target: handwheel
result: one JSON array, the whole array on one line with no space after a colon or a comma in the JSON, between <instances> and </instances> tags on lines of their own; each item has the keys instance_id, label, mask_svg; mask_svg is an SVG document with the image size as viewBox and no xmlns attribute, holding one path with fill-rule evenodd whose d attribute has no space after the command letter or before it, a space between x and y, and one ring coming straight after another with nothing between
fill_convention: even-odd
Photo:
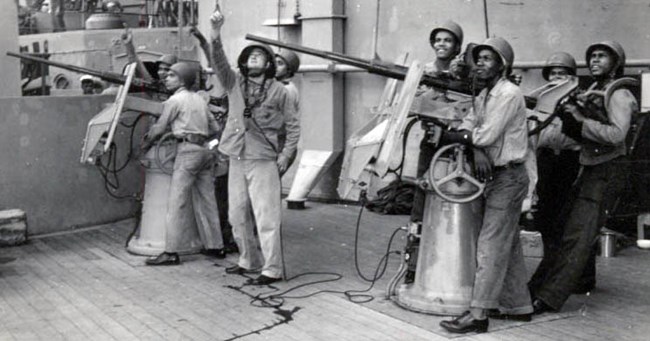
<instances>
[{"instance_id":1,"label":"handwheel","mask_svg":"<svg viewBox=\"0 0 650 341\"><path fill-rule=\"evenodd\" d=\"M474 177L465 170L469 168L466 159L465 146L459 143L453 143L445 146L439 149L434 155L429 167L428 180L435 193L445 200L450 202L459 203L466 203L474 200L482 194L485 188L485 184ZM476 191L465 196L452 196L444 193L440 187L446 183L457 179L461 179L467 181L476 187ZM435 165L442 160L442 155L451 149L454 149L450 164L453 168L451 172L437 180L434 176Z\"/></svg>"}]
</instances>

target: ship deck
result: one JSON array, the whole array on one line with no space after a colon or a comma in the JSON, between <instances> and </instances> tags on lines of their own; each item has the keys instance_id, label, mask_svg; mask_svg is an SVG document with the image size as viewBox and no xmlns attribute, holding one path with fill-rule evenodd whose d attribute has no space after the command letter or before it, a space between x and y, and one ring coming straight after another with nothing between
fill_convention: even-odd
<instances>
[{"instance_id":1,"label":"ship deck","mask_svg":"<svg viewBox=\"0 0 650 341\"><path fill-rule=\"evenodd\" d=\"M335 273L342 276L339 280L298 287L309 282L336 279L335 275L309 275L263 287L246 286L246 276L225 274L224 268L236 263L236 255L215 261L202 255L183 256L181 266L144 267L144 257L131 255L125 249L124 244L134 225L134 219L66 233L32 238L25 245L0 249L0 340L356 340L590 340L647 340L650 330L650 252L631 247L622 250L613 258L598 258L598 288L588 295L573 295L560 313L537 315L528 323L491 320L489 332L483 334L451 335L441 329L438 323L447 317L421 314L405 310L385 298L385 288L398 267L398 256L391 255L386 273L372 285L358 276L354 264L355 228L359 207L336 204L309 203L306 210L284 210L283 236L287 278L306 272ZM403 216L386 216L363 212L357 248L360 268L365 277L371 277L385 252L393 231L408 220ZM405 235L402 231L396 233L392 249L402 249ZM258 299L280 293L283 299Z\"/></svg>"}]
</instances>

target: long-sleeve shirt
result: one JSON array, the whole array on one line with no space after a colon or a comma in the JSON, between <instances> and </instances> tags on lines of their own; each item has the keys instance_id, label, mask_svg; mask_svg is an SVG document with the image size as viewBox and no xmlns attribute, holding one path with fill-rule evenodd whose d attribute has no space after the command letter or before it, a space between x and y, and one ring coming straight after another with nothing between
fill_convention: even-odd
<instances>
[{"instance_id":1,"label":"long-sleeve shirt","mask_svg":"<svg viewBox=\"0 0 650 341\"><path fill-rule=\"evenodd\" d=\"M163 134L167 131L167 127L170 126L173 135L180 138L188 134L197 134L208 137L216 133L218 129L218 125L215 119L209 112L207 103L203 97L195 92L191 92L181 87L168 99L163 104L163 111L160 117L150 128L148 135L151 140L155 139Z\"/></svg>"},{"instance_id":2,"label":"long-sleeve shirt","mask_svg":"<svg viewBox=\"0 0 650 341\"><path fill-rule=\"evenodd\" d=\"M605 123L587 118L583 123L581 134L583 138L582 149L580 156L580 163L584 165L596 165L626 154L626 145L625 140L631 124L631 117L638 107L637 101L629 90L623 88L614 91L611 96L608 105L605 106L609 123Z\"/></svg>"},{"instance_id":3,"label":"long-sleeve shirt","mask_svg":"<svg viewBox=\"0 0 650 341\"><path fill-rule=\"evenodd\" d=\"M231 68L225 55L221 41L217 39L212 42L212 54L216 74L229 95L229 114L219 148L223 154L240 159L277 159L280 154L289 160L296 150L300 133L299 121L295 107L283 84L273 79L267 79L264 84L256 84ZM244 116L246 105L244 98L247 88L250 93L262 87L265 93L261 95L261 102L249 108L250 112L250 118ZM282 146L278 137L284 130L287 138Z\"/></svg>"},{"instance_id":4,"label":"long-sleeve shirt","mask_svg":"<svg viewBox=\"0 0 650 341\"><path fill-rule=\"evenodd\" d=\"M571 150L575 151L580 150L580 144L566 135L562 133L562 122L558 117L554 117L547 127L546 127L540 132L537 144L537 148L548 148L554 150L556 154L563 150Z\"/></svg>"},{"instance_id":5,"label":"long-sleeve shirt","mask_svg":"<svg viewBox=\"0 0 650 341\"><path fill-rule=\"evenodd\" d=\"M474 106L463 120L459 128L461 130L466 129L472 132L473 145L484 149L494 166L503 166L512 162L517 163L524 162L528 146L525 104L524 97L519 87L504 78L500 78L492 89L483 89L474 101Z\"/></svg>"}]
</instances>

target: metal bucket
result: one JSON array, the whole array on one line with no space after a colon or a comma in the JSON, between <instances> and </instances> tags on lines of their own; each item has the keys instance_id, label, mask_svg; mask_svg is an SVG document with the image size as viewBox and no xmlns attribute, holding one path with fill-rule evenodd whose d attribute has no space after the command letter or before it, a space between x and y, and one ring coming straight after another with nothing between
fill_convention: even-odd
<instances>
[{"instance_id":1,"label":"metal bucket","mask_svg":"<svg viewBox=\"0 0 650 341\"><path fill-rule=\"evenodd\" d=\"M617 238L616 234L609 232L605 232L600 235L600 253L601 257L607 258L615 256L616 248L616 238Z\"/></svg>"}]
</instances>

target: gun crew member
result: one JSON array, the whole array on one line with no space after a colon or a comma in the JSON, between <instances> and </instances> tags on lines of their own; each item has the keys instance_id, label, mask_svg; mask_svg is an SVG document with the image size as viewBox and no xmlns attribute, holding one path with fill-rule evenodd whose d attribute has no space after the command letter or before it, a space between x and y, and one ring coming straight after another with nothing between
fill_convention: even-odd
<instances>
[{"instance_id":1,"label":"gun crew member","mask_svg":"<svg viewBox=\"0 0 650 341\"><path fill-rule=\"evenodd\" d=\"M224 251L227 253L239 253L238 248L233 236L232 227L229 221L228 214L228 158L222 153L217 151L215 162L215 178L214 182L216 199L222 235L224 242ZM190 32L197 40L211 68L216 69L211 57L210 46L207 38L195 27L191 27ZM228 109L227 104L222 102L222 104L218 106L210 104L209 107L221 129L220 132L223 132ZM227 101L227 97L220 83L215 75L210 75L208 79L210 84L206 90L208 95L219 97ZM217 134L216 138L221 140L221 134Z\"/></svg>"},{"instance_id":2,"label":"gun crew member","mask_svg":"<svg viewBox=\"0 0 650 341\"><path fill-rule=\"evenodd\" d=\"M284 49L275 54L276 70L275 78L284 85L289 97L289 102L293 104L297 119L300 120L300 96L297 87L291 80L299 68L300 64L300 59L295 52L285 49ZM291 156L286 169L288 169L293 163L297 154L297 148ZM280 145L283 145L286 138L286 132L282 132L280 136ZM283 171L280 175L281 177L284 173Z\"/></svg>"},{"instance_id":3,"label":"gun crew member","mask_svg":"<svg viewBox=\"0 0 650 341\"><path fill-rule=\"evenodd\" d=\"M544 279L533 293L535 298L533 302L535 313L559 310L570 295L572 290L577 287L598 236L599 228L605 224L607 216L611 211L625 183L626 169L625 163L620 162L626 155L626 136L630 127L631 117L638 107L636 100L630 91L624 88L614 89L609 99L589 90L613 90L608 88L615 79L623 75L625 60L625 53L621 45L613 41L606 41L588 46L586 53L586 58L591 76L594 78L594 82L587 92L579 97L577 104L566 104L561 116L563 132L581 144L580 161L582 169L576 185L577 196L571 206L564 230L559 253L553 257L544 257L543 264L539 271L547 271L545 275L537 275Z\"/></svg>"},{"instance_id":4,"label":"gun crew member","mask_svg":"<svg viewBox=\"0 0 650 341\"><path fill-rule=\"evenodd\" d=\"M519 237L518 219L529 181L523 164L527 150L527 129L524 97L519 88L508 79L514 59L514 53L509 43L502 38L496 37L487 40L472 51L476 76L487 85L475 99L473 108L460 125L458 131L443 132L442 143L458 142L473 146L474 162L478 178L488 180L484 192L485 203L483 220L477 241L477 265L469 311L450 321L443 321L439 324L451 333L486 332L488 328L488 311L500 310L491 317L529 321L533 310L526 282L526 272Z\"/></svg>"},{"instance_id":5,"label":"gun crew member","mask_svg":"<svg viewBox=\"0 0 650 341\"><path fill-rule=\"evenodd\" d=\"M223 49L221 38L221 28L224 22L224 17L218 9L211 16L212 59L215 64L215 72L229 96L229 113L219 150L229 156L229 217L240 253L238 264L226 269L226 273L239 274L261 270L261 274L251 282L256 285L265 285L281 280L283 274L280 237L281 219L281 191L280 174L286 170L290 159L296 149L299 136L299 124L295 108L283 84L275 80L276 69L274 53L268 46L257 44L249 45L241 51L237 61L239 73L231 69ZM253 227L256 226L262 253L258 249ZM280 144L279 136L283 130L287 133L284 145ZM251 208L254 217L250 216Z\"/></svg>"},{"instance_id":6,"label":"gun crew member","mask_svg":"<svg viewBox=\"0 0 650 341\"><path fill-rule=\"evenodd\" d=\"M539 133L536 148L538 179L536 190L538 198L537 205L537 210L534 215L534 228L542 234L544 256L556 255L559 249L563 233L565 221L558 218L567 216L559 214L569 199L572 186L576 179L580 168L579 159L580 144L574 140L562 133L562 123L559 117L554 117L548 126ZM555 52L548 58L542 72L543 78L549 82L561 82L571 77L575 77L577 68L575 58L566 52ZM579 286L574 289L573 293L584 293L593 290L595 286L595 248L593 248ZM541 276L547 273L543 270L538 270L529 283L529 287L533 293L542 281ZM549 262L543 262L545 267Z\"/></svg>"},{"instance_id":7,"label":"gun crew member","mask_svg":"<svg viewBox=\"0 0 650 341\"><path fill-rule=\"evenodd\" d=\"M456 58L460 53L463 40L463 31L459 24L452 21L448 21L443 24L432 29L429 36L430 44L435 53L435 60L425 64L424 73L436 77L459 78L460 67ZM407 248L410 255L408 263L408 269L404 279L406 284L414 282L418 256L419 240L415 235L419 235L424 214L425 198L425 191L417 186L414 193L410 221L410 230L415 234L409 237ZM421 122L425 133L420 143L416 173L417 178L422 177L428 169L434 154L437 150L437 146L431 143L432 133L425 122ZM415 95L423 100L429 100L441 102L449 102L445 92L436 89L432 89L423 84L418 89Z\"/></svg>"},{"instance_id":8,"label":"gun crew member","mask_svg":"<svg viewBox=\"0 0 650 341\"><path fill-rule=\"evenodd\" d=\"M430 44L435 53L437 59L424 65L424 73L439 77L444 74L449 75L454 58L460 54L463 40L463 32L461 27L452 20L432 29L430 35ZM420 151L418 156L417 177L421 177L427 170L436 150L435 146L429 142L430 136L425 135L420 144ZM417 188L414 194L413 205L411 213L411 223L422 224L425 198L425 190ZM421 85L417 92L416 96L420 96L435 97L434 100L440 100L445 101L445 93L437 90L432 90L428 93L429 88L425 85ZM424 130L428 133L426 126L423 126Z\"/></svg>"},{"instance_id":9,"label":"gun crew member","mask_svg":"<svg viewBox=\"0 0 650 341\"><path fill-rule=\"evenodd\" d=\"M205 249L202 253L219 258L224 258L223 243L219 226L217 209L214 192L212 167L214 154L204 144L208 138L217 132L218 126L212 115L209 113L206 100L191 89L196 79L197 69L186 63L177 63L172 65L165 79L166 87L174 93L163 105L163 113L147 134L143 146L144 150L151 146L154 141L170 130L178 142L177 154L174 162L165 223L165 252L146 261L146 265L180 265L178 250L180 238L191 223L191 219L195 219L201 241Z\"/></svg>"},{"instance_id":10,"label":"gun crew member","mask_svg":"<svg viewBox=\"0 0 650 341\"><path fill-rule=\"evenodd\" d=\"M120 37L121 42L124 46L128 59L128 63L136 63L137 71L139 76L148 81L154 81L157 86L162 90L166 89L166 79L167 75L170 71L170 67L178 62L178 58L172 54L166 54L162 55L155 61L156 69L156 76L151 75L149 71L141 60L137 55L133 41L133 34L127 26ZM159 93L152 93L152 97L161 101L167 99L168 95L164 94L163 90Z\"/></svg>"},{"instance_id":11,"label":"gun crew member","mask_svg":"<svg viewBox=\"0 0 650 341\"><path fill-rule=\"evenodd\" d=\"M82 93L85 95L100 94L104 89L103 82L97 77L90 75L84 75L80 77Z\"/></svg>"}]
</instances>

